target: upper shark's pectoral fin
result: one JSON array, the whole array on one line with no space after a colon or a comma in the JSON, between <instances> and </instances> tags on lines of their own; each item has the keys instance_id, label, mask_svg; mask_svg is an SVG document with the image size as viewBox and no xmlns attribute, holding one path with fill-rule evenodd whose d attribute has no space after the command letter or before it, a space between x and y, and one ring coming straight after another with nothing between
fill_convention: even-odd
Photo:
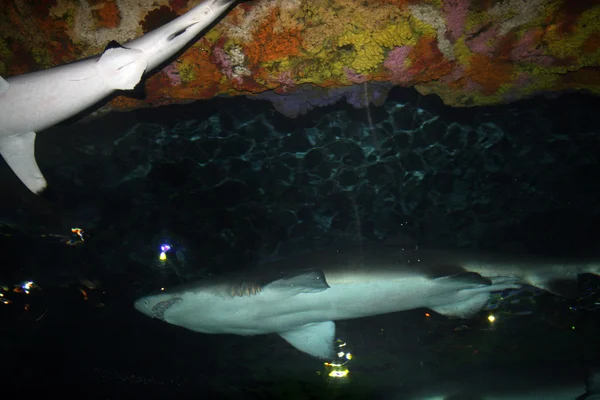
<instances>
[{"instance_id":1,"label":"upper shark's pectoral fin","mask_svg":"<svg viewBox=\"0 0 600 400\"><path fill-rule=\"evenodd\" d=\"M8 82L3 78L0 75L0 94L8 90L9 86L10 86Z\"/></svg>"},{"instance_id":2,"label":"upper shark's pectoral fin","mask_svg":"<svg viewBox=\"0 0 600 400\"><path fill-rule=\"evenodd\" d=\"M36 136L35 132L28 132L26 133L0 138L0 153L10 167L17 176L26 186L31 191L37 194L46 188L47 184L37 164L34 153L34 145Z\"/></svg>"},{"instance_id":3,"label":"upper shark's pectoral fin","mask_svg":"<svg viewBox=\"0 0 600 400\"><path fill-rule=\"evenodd\" d=\"M335 333L335 323L332 321L326 321L324 322L312 323L304 325L290 331L278 333L280 336L293 346L299 350L316 357L327 358L332 358L334 354L334 348L333 344Z\"/></svg>"},{"instance_id":4,"label":"upper shark's pectoral fin","mask_svg":"<svg viewBox=\"0 0 600 400\"><path fill-rule=\"evenodd\" d=\"M98 73L103 76L109 86L116 90L131 90L139 83L148 65L148 61L142 50L126 48L113 41L106 48L97 63Z\"/></svg>"},{"instance_id":5,"label":"upper shark's pectoral fin","mask_svg":"<svg viewBox=\"0 0 600 400\"><path fill-rule=\"evenodd\" d=\"M323 271L315 270L301 273L300 274L273 281L273 282L265 286L265 290L275 290L293 295L300 293L315 293L323 291L330 287L327 283Z\"/></svg>"}]
</instances>

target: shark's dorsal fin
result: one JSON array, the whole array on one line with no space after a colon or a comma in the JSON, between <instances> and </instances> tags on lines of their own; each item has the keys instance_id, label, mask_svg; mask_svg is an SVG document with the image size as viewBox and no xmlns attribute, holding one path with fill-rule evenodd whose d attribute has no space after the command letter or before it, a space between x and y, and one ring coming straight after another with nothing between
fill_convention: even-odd
<instances>
[{"instance_id":1,"label":"shark's dorsal fin","mask_svg":"<svg viewBox=\"0 0 600 400\"><path fill-rule=\"evenodd\" d=\"M0 153L10 167L17 176L26 186L30 190L34 193L38 194L46 188L47 184L37 164L34 153L35 138L36 136L35 132L29 132L11 136L5 136L0 139Z\"/></svg>"},{"instance_id":2,"label":"shark's dorsal fin","mask_svg":"<svg viewBox=\"0 0 600 400\"><path fill-rule=\"evenodd\" d=\"M5 79L0 76L0 93L7 91L10 85Z\"/></svg>"},{"instance_id":3,"label":"shark's dorsal fin","mask_svg":"<svg viewBox=\"0 0 600 400\"><path fill-rule=\"evenodd\" d=\"M284 332L280 332L279 335L294 347L312 356L324 358L332 358L334 353L333 342L335 334L335 323L332 321L326 321L324 322L312 323L304 325L292 330Z\"/></svg>"},{"instance_id":4,"label":"shark's dorsal fin","mask_svg":"<svg viewBox=\"0 0 600 400\"><path fill-rule=\"evenodd\" d=\"M276 280L265 286L265 289L276 290L282 292L284 291L291 295L294 295L300 293L317 293L326 290L330 287L327 283L323 272L319 270L314 270L300 273L292 276Z\"/></svg>"},{"instance_id":5,"label":"shark's dorsal fin","mask_svg":"<svg viewBox=\"0 0 600 400\"><path fill-rule=\"evenodd\" d=\"M109 87L116 90L131 90L139 83L148 65L148 61L142 50L125 48L114 41L115 45L111 45L112 41L97 61L98 65L97 72L103 76Z\"/></svg>"}]
</instances>

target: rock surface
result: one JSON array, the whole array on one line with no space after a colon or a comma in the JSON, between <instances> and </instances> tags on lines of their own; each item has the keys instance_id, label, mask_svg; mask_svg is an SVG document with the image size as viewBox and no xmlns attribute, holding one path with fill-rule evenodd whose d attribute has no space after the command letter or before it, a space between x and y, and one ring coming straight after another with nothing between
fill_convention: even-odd
<instances>
[{"instance_id":1,"label":"rock surface","mask_svg":"<svg viewBox=\"0 0 600 400\"><path fill-rule=\"evenodd\" d=\"M217 95L260 95L278 105L277 109L291 117L344 97L356 107L381 103L391 86L415 87L421 94L437 94L447 105L464 106L500 104L537 95L579 90L600 94L600 0L534 0L380 0L367 2L355 0L262 0L242 3L179 57L146 81L146 96L143 100L119 96L104 109L124 110L211 98ZM190 0L48 0L32 2L5 0L0 5L0 76L10 76L62 64L99 53L110 40L125 42L161 25L197 4Z\"/></svg>"}]
</instances>

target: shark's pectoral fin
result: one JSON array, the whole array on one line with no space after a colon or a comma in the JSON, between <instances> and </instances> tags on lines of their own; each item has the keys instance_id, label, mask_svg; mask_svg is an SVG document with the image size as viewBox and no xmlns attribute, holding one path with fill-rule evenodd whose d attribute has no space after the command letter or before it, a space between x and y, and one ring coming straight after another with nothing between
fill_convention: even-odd
<instances>
[{"instance_id":1,"label":"shark's pectoral fin","mask_svg":"<svg viewBox=\"0 0 600 400\"><path fill-rule=\"evenodd\" d=\"M5 79L0 76L0 93L6 92L8 89L10 85L9 84Z\"/></svg>"},{"instance_id":2,"label":"shark's pectoral fin","mask_svg":"<svg viewBox=\"0 0 600 400\"><path fill-rule=\"evenodd\" d=\"M109 86L116 90L131 90L139 83L147 67L148 61L141 50L122 47L115 42L111 42L107 47L97 62L97 69L99 74L103 76Z\"/></svg>"},{"instance_id":3,"label":"shark's pectoral fin","mask_svg":"<svg viewBox=\"0 0 600 400\"><path fill-rule=\"evenodd\" d=\"M31 192L38 194L46 188L47 184L37 164L34 153L34 145L36 135L34 131L7 137L0 139L0 153L10 167L17 176Z\"/></svg>"},{"instance_id":4,"label":"shark's pectoral fin","mask_svg":"<svg viewBox=\"0 0 600 400\"><path fill-rule=\"evenodd\" d=\"M333 321L325 321L327 322L310 323L289 331L279 333L280 336L293 346L299 350L316 357L327 358L332 358L334 354L334 348L333 344L335 333L335 325Z\"/></svg>"},{"instance_id":5,"label":"shark's pectoral fin","mask_svg":"<svg viewBox=\"0 0 600 400\"><path fill-rule=\"evenodd\" d=\"M276 290L281 293L284 292L291 295L302 293L317 293L325 290L330 287L327 283L323 271L315 270L302 273L281 279L276 280L265 286L265 290Z\"/></svg>"},{"instance_id":6,"label":"shark's pectoral fin","mask_svg":"<svg viewBox=\"0 0 600 400\"><path fill-rule=\"evenodd\" d=\"M456 303L443 305L444 306L432 307L431 309L436 312L450 318L470 318L476 315L487 303L490 296L486 291L485 293L479 293L471 297L467 300Z\"/></svg>"}]
</instances>

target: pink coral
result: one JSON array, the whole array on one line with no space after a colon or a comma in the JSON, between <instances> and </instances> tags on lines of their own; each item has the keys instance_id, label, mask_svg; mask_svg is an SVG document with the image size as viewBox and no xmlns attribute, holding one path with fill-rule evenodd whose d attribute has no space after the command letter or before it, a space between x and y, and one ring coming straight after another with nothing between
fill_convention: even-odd
<instances>
[{"instance_id":1,"label":"pink coral","mask_svg":"<svg viewBox=\"0 0 600 400\"><path fill-rule=\"evenodd\" d=\"M469 48L475 53L487 56L489 57L493 55L494 47L493 40L498 37L498 31L497 27L493 27L483 31L479 34L466 42Z\"/></svg>"},{"instance_id":2,"label":"pink coral","mask_svg":"<svg viewBox=\"0 0 600 400\"><path fill-rule=\"evenodd\" d=\"M291 71L288 71L281 73L278 77L271 79L275 82L279 83L281 86L278 91L283 93L287 93L295 90L296 86L296 84L292 77L292 75Z\"/></svg>"},{"instance_id":3,"label":"pink coral","mask_svg":"<svg viewBox=\"0 0 600 400\"><path fill-rule=\"evenodd\" d=\"M384 66L390 73L390 79L396 83L408 83L413 78L412 74L408 72L405 63L409 55L412 50L413 46L405 45L406 46L397 47L389 52L384 62Z\"/></svg>"},{"instance_id":4,"label":"pink coral","mask_svg":"<svg viewBox=\"0 0 600 400\"><path fill-rule=\"evenodd\" d=\"M343 69L345 75L348 80L354 83L358 84L363 83L367 81L369 77L363 74L362 74L356 72L351 68L344 66Z\"/></svg>"},{"instance_id":5,"label":"pink coral","mask_svg":"<svg viewBox=\"0 0 600 400\"><path fill-rule=\"evenodd\" d=\"M222 47L216 46L212 50L211 56L214 62L220 69L222 73L231 79L233 75L233 73L231 61L228 55Z\"/></svg>"},{"instance_id":6,"label":"pink coral","mask_svg":"<svg viewBox=\"0 0 600 400\"><path fill-rule=\"evenodd\" d=\"M450 38L455 41L462 36L464 28L465 20L469 10L469 0L443 0L443 4L442 8L446 18L447 33L449 34Z\"/></svg>"},{"instance_id":7,"label":"pink coral","mask_svg":"<svg viewBox=\"0 0 600 400\"><path fill-rule=\"evenodd\" d=\"M181 84L181 77L178 70L176 66L176 62L174 62L165 67L162 72L168 77L171 83L175 86Z\"/></svg>"},{"instance_id":8,"label":"pink coral","mask_svg":"<svg viewBox=\"0 0 600 400\"><path fill-rule=\"evenodd\" d=\"M553 57L544 55L540 49L536 48L536 46L540 41L541 32L534 29L525 33L517 43L511 52L511 59L514 61L520 61L539 64L546 67L550 66L555 62Z\"/></svg>"}]
</instances>

